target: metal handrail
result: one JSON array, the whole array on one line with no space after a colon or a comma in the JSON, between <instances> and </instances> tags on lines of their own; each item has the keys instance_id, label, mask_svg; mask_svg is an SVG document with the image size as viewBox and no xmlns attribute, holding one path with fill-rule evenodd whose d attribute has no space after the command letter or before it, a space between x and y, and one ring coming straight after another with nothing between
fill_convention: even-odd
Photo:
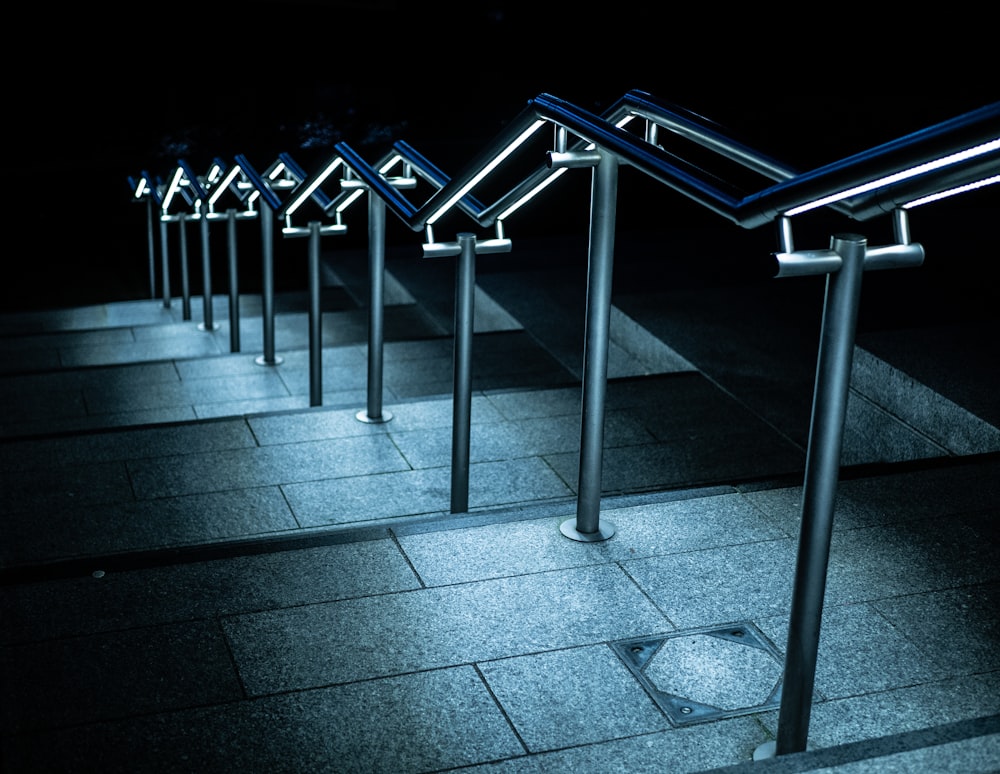
<instances>
[{"instance_id":1,"label":"metal handrail","mask_svg":"<svg viewBox=\"0 0 1000 774\"><path fill-rule=\"evenodd\" d=\"M593 145L743 228L756 228L808 203L890 176L965 148L994 140L1000 133L1000 103L995 103L803 174L725 135L696 114L673 107L639 91L631 91L602 117L548 94L539 94L457 175L443 183L422 206L414 206L345 143L336 144L337 152L408 227L418 232L456 196L455 203L487 177L515 141L549 122L577 136L572 149ZM728 159L778 182L747 195L739 187L617 125L631 114L648 119ZM835 208L857 220L864 220L891 209L902 194L913 197L976 178L996 165L1000 151L993 151L962 167L933 170L910 179L906 185L887 185L852 199L832 203ZM481 209L476 219L481 226L491 226L505 207L554 171L539 169L498 201Z\"/></svg>"},{"instance_id":2,"label":"metal handrail","mask_svg":"<svg viewBox=\"0 0 1000 774\"><path fill-rule=\"evenodd\" d=\"M622 128L634 118L641 118L648 122L645 139L656 147L658 135L655 130L661 128L711 151L718 155L770 180L786 180L799 174L797 170L751 148L744 143L724 133L718 125L702 116L638 90L631 90L601 115L609 124ZM547 162L481 213L480 225L488 226L513 204L543 183L557 171ZM580 151L592 143L578 137L574 142L567 144L567 151ZM698 174L694 166L661 148L670 160Z\"/></svg>"},{"instance_id":3,"label":"metal handrail","mask_svg":"<svg viewBox=\"0 0 1000 774\"><path fill-rule=\"evenodd\" d=\"M539 116L563 126L659 181L745 228L753 228L770 222L796 208L933 161L944 156L995 140L1000 136L1000 101L809 172L800 174L747 196L738 196L731 185L722 186L693 165L678 165L661 150L598 117L567 102L543 94L532 101L534 112ZM910 193L927 194L942 188L944 171L931 170L912 179L907 189ZM873 202L881 202L887 191L878 189L855 202L845 202L853 218L860 219L877 214ZM965 179L972 180L982 167L996 167L1000 153L1000 149L991 151L975 165L966 167ZM954 171L946 170L953 181Z\"/></svg>"},{"instance_id":4,"label":"metal handrail","mask_svg":"<svg viewBox=\"0 0 1000 774\"><path fill-rule=\"evenodd\" d=\"M1000 101L805 173L749 196L740 203L737 222L747 227L759 225L812 202L888 178L914 168L928 165L928 170L909 179L905 185L883 185L855 198L845 200L853 219L865 220L886 211L885 203L893 200L903 191L909 199L931 194L952 186L981 178L986 170L1000 171ZM968 162L933 169L933 162L976 146L992 146L992 149Z\"/></svg>"},{"instance_id":5,"label":"metal handrail","mask_svg":"<svg viewBox=\"0 0 1000 774\"><path fill-rule=\"evenodd\" d=\"M421 231L433 213L476 178L480 180L515 138L532 129L540 118L573 133L576 139L567 148L573 151L594 144L672 189L745 228L754 228L772 221L797 207L940 158L944 154L995 139L1000 132L1000 101L819 168L802 173L735 140L705 118L639 90L631 90L600 117L547 93L536 96L457 176L450 178L408 144L398 141L392 148L437 189L422 206L414 206L383 176L343 141L334 146L338 155L410 230ZM1000 166L1000 150L995 150L967 162L883 186L832 206L856 220L865 220L889 211L914 198L979 178ZM618 126L631 117L639 117L777 182L745 196L736 186ZM507 206L555 172L549 162L524 179L494 203L486 206L467 194L454 202L481 226L491 226ZM241 155L235 161L266 202L277 212L282 204L266 182ZM301 182L308 176L284 153L281 158ZM321 191L316 192L323 205L331 204ZM197 177L186 170L188 178L197 185Z\"/></svg>"},{"instance_id":6,"label":"metal handrail","mask_svg":"<svg viewBox=\"0 0 1000 774\"><path fill-rule=\"evenodd\" d=\"M526 134L538 131L548 121L570 130L580 138L570 147L576 149L595 144L721 214L727 215L735 210L741 200L741 193L735 186L724 192L717 180L703 181L704 171L614 125L609 119L619 119L627 115L625 100L619 101L603 119L548 95L543 94L534 99L509 123L504 132L497 136L456 176L445 181L422 206L417 207L395 191L384 178L345 143L338 143L335 147L345 161L386 203L389 208L413 231L423 230L431 216L438 213L449 200L458 196L456 203L462 200L461 194L473 181L485 179L484 172L494 166L497 157L505 155L512 142ZM536 171L494 204L482 208L475 217L481 226L493 226L499 212L554 172L547 164Z\"/></svg>"},{"instance_id":7,"label":"metal handrail","mask_svg":"<svg viewBox=\"0 0 1000 774\"><path fill-rule=\"evenodd\" d=\"M708 149L765 177L776 181L788 179L799 174L798 170L753 149L744 143L722 132L720 127L703 116L639 90L631 90L623 97L621 106L610 119L617 123L616 117L620 118L622 113L643 118L677 135Z\"/></svg>"}]
</instances>

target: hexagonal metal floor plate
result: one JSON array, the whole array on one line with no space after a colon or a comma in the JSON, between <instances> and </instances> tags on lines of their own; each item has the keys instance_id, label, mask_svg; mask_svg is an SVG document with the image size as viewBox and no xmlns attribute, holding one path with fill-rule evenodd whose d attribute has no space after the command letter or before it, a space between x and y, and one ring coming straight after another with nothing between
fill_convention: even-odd
<instances>
[{"instance_id":1,"label":"hexagonal metal floor plate","mask_svg":"<svg viewBox=\"0 0 1000 774\"><path fill-rule=\"evenodd\" d=\"M750 621L717 627L709 627L673 633L661 637L618 641L609 644L675 726L683 726L779 708L784 659L772 643Z\"/></svg>"}]
</instances>

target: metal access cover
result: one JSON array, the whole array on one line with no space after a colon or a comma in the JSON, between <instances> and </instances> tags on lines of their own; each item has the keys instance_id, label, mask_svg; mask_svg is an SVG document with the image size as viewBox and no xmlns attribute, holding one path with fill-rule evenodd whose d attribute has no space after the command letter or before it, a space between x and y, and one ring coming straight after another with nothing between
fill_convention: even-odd
<instances>
[{"instance_id":1,"label":"metal access cover","mask_svg":"<svg viewBox=\"0 0 1000 774\"><path fill-rule=\"evenodd\" d=\"M611 646L675 726L684 726L779 708L783 663L780 653L752 622L675 632L661 637L612 642Z\"/></svg>"}]
</instances>

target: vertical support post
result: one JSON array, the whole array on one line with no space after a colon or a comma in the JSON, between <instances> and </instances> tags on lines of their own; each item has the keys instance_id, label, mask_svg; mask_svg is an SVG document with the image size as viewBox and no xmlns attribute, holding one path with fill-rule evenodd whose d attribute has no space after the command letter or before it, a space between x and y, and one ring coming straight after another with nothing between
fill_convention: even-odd
<instances>
[{"instance_id":1,"label":"vertical support post","mask_svg":"<svg viewBox=\"0 0 1000 774\"><path fill-rule=\"evenodd\" d=\"M167 309L171 308L172 301L171 296L171 289L169 272L168 247L169 241L168 228L168 224L166 220L161 217L160 224L161 258L162 286L163 294L163 307Z\"/></svg>"},{"instance_id":2,"label":"vertical support post","mask_svg":"<svg viewBox=\"0 0 1000 774\"><path fill-rule=\"evenodd\" d=\"M310 389L310 406L318 406L322 404L322 315L320 293L320 250L321 224L317 221L309 222L308 274L309 292L309 315Z\"/></svg>"},{"instance_id":3,"label":"vertical support post","mask_svg":"<svg viewBox=\"0 0 1000 774\"><path fill-rule=\"evenodd\" d=\"M454 384L451 479L451 513L468 512L471 419L471 387L472 349L474 329L474 302L476 239L474 234L464 232L457 235L460 250L458 258L456 276L455 310Z\"/></svg>"},{"instance_id":4,"label":"vertical support post","mask_svg":"<svg viewBox=\"0 0 1000 774\"><path fill-rule=\"evenodd\" d=\"M238 268L236 234L236 211L230 207L227 211L228 278L229 282L229 314L230 336L230 351L236 353L240 351L240 325L238 279Z\"/></svg>"},{"instance_id":5,"label":"vertical support post","mask_svg":"<svg viewBox=\"0 0 1000 774\"><path fill-rule=\"evenodd\" d=\"M831 249L841 256L843 262L839 271L828 276L825 297L804 482L801 527L791 608L781 701L775 750L777 755L804 751L806 747L814 684L835 501L848 399L861 285L867 241L859 235L843 234L831 238Z\"/></svg>"},{"instance_id":6,"label":"vertical support post","mask_svg":"<svg viewBox=\"0 0 1000 774\"><path fill-rule=\"evenodd\" d=\"M206 212L201 212L200 217L200 228L202 259L203 289L203 322L199 325L199 329L209 331L215 330L218 326L214 322L214 318L212 284L209 231L209 224Z\"/></svg>"},{"instance_id":7,"label":"vertical support post","mask_svg":"<svg viewBox=\"0 0 1000 774\"><path fill-rule=\"evenodd\" d=\"M604 425L610 328L610 318L618 172L618 159L612 155L601 153L601 160L593 169L591 205L591 225L589 249L584 361L582 391L581 448L576 519L563 522L559 528L566 537L587 542L609 539L615 533L615 526L608 522L600 523L600 499L602 478Z\"/></svg>"},{"instance_id":8,"label":"vertical support post","mask_svg":"<svg viewBox=\"0 0 1000 774\"><path fill-rule=\"evenodd\" d=\"M384 300L385 242L386 221L384 201L381 197L368 193L369 289L368 336L368 358L367 407L356 415L357 420L369 423L384 423L392 418L391 412L384 411L382 406L383 390Z\"/></svg>"},{"instance_id":9,"label":"vertical support post","mask_svg":"<svg viewBox=\"0 0 1000 774\"><path fill-rule=\"evenodd\" d=\"M274 282L274 240L273 236L274 214L273 209L261 199L260 209L262 253L262 298L263 354L254 361L261 365L279 365L283 359L275 355Z\"/></svg>"},{"instance_id":10,"label":"vertical support post","mask_svg":"<svg viewBox=\"0 0 1000 774\"><path fill-rule=\"evenodd\" d=\"M150 298L155 300L156 296L156 285L155 252L154 245L155 243L153 221L154 219L152 198L148 196L146 200L147 210L147 239L149 263Z\"/></svg>"},{"instance_id":11,"label":"vertical support post","mask_svg":"<svg viewBox=\"0 0 1000 774\"><path fill-rule=\"evenodd\" d=\"M188 268L188 258L186 228L187 215L182 213L179 217L180 247L181 265L182 299L182 318L185 322L191 319L191 307L190 290Z\"/></svg>"}]
</instances>

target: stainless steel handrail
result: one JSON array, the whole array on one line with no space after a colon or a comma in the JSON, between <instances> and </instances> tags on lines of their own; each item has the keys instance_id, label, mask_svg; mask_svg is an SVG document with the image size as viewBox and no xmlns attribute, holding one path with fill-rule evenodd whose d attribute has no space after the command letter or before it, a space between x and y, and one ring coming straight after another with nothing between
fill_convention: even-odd
<instances>
[{"instance_id":1,"label":"stainless steel handrail","mask_svg":"<svg viewBox=\"0 0 1000 774\"><path fill-rule=\"evenodd\" d=\"M803 174L723 134L704 119L657 101L640 91L632 91L602 117L545 93L534 98L460 173L444 182L423 205L415 206L397 192L344 142L335 146L344 159L412 230L418 231L454 197L482 182L515 140L549 122L576 135L571 149L593 145L743 228L754 228L769 223L798 207L932 161L950 153L995 139L1000 133L1000 103L995 103ZM746 168L778 182L748 194L726 180L667 151L616 124L631 114L645 118ZM911 197L927 194L944 185L970 180L997 163L999 152L993 151L960 169L932 170L896 187L886 186L853 199L832 203L836 209L859 221L888 211L903 191ZM476 219L481 226L491 226L504 207L544 180L551 170L538 169L495 203L482 207Z\"/></svg>"},{"instance_id":2,"label":"stainless steel handrail","mask_svg":"<svg viewBox=\"0 0 1000 774\"><path fill-rule=\"evenodd\" d=\"M614 123L625 114L641 117L671 132L765 177L776 181L792 178L799 174L798 170L753 149L741 141L724 133L718 125L703 116L639 90L631 90L624 96L621 107L611 119Z\"/></svg>"},{"instance_id":3,"label":"stainless steel handrail","mask_svg":"<svg viewBox=\"0 0 1000 774\"><path fill-rule=\"evenodd\" d=\"M915 168L926 166L928 170L909 179L905 186L895 187L887 183L855 198L845 200L853 219L866 220L885 211L883 202L903 189L911 199L927 195L955 185L957 175L964 182L970 182L982 176L984 169L1000 170L1000 148L994 145L1000 136L1000 101L954 118L805 173L746 197L739 205L738 222L745 227L760 225L812 202L883 180ZM974 147L992 145L992 149L966 164L934 168L934 162Z\"/></svg>"},{"instance_id":4,"label":"stainless steel handrail","mask_svg":"<svg viewBox=\"0 0 1000 774\"><path fill-rule=\"evenodd\" d=\"M345 160L412 230L421 230L441 206L475 179L486 180L483 172L540 118L574 134L575 138L566 148L571 151L596 146L743 228L756 228L806 204L931 161L954 150L989 141L998 135L999 102L813 170L803 173L740 142L703 117L633 89L600 117L548 94L539 95L454 178L436 177L438 188L426 203L417 207L396 192L344 142L337 145ZM996 165L998 153L994 151L971 161L939 170L825 205L859 222L892 210L901 204L946 186L959 185L977 178ZM639 117L774 183L749 194L714 172L691 163L655 144L655 138L640 137L622 127L633 117ZM491 226L506 209L556 172L549 163L540 167L491 204L469 208L462 197L460 206L482 226Z\"/></svg>"},{"instance_id":5,"label":"stainless steel handrail","mask_svg":"<svg viewBox=\"0 0 1000 774\"><path fill-rule=\"evenodd\" d=\"M498 156L504 155L513 140L531 129L541 119L575 134L569 150L595 145L660 182L742 227L755 229L803 205L931 161L948 153L993 140L1000 134L1000 101L803 174L725 134L709 120L636 89L623 96L601 117L546 93L537 96L454 177L448 177L406 143L397 142L393 149L437 188L424 204L416 207L345 142L335 144L336 153L363 180L410 229L418 231L426 227L428 218L477 178L482 182ZM832 206L858 221L888 212L906 201L981 177L999 164L1000 151L995 150L968 162L919 175L901 183L891 183ZM779 182L745 195L732 184L617 125L632 116L646 120L744 167ZM506 207L554 172L549 163L538 168L493 204L485 205L466 194L454 202L481 226L491 226ZM281 201L244 157L235 158L260 195L277 212ZM300 180L306 177L302 169L294 169ZM196 176L188 175L196 185Z\"/></svg>"},{"instance_id":6,"label":"stainless steel handrail","mask_svg":"<svg viewBox=\"0 0 1000 774\"><path fill-rule=\"evenodd\" d=\"M563 126L659 181L745 228L752 228L771 222L798 207L890 176L954 153L995 140L1000 136L1000 101L982 108L817 169L792 177L747 196L738 196L730 186L723 187L693 166L679 166L661 150L598 117L564 101L547 95L541 95L531 102L536 115ZM908 191L922 195L941 188L945 169L931 170L912 179ZM864 206L847 202L850 214L857 219L877 214L871 204L885 191L879 190L859 200ZM983 163L996 166L1000 151L991 151ZM971 165L967 170L969 179L975 176L976 171Z\"/></svg>"}]
</instances>

